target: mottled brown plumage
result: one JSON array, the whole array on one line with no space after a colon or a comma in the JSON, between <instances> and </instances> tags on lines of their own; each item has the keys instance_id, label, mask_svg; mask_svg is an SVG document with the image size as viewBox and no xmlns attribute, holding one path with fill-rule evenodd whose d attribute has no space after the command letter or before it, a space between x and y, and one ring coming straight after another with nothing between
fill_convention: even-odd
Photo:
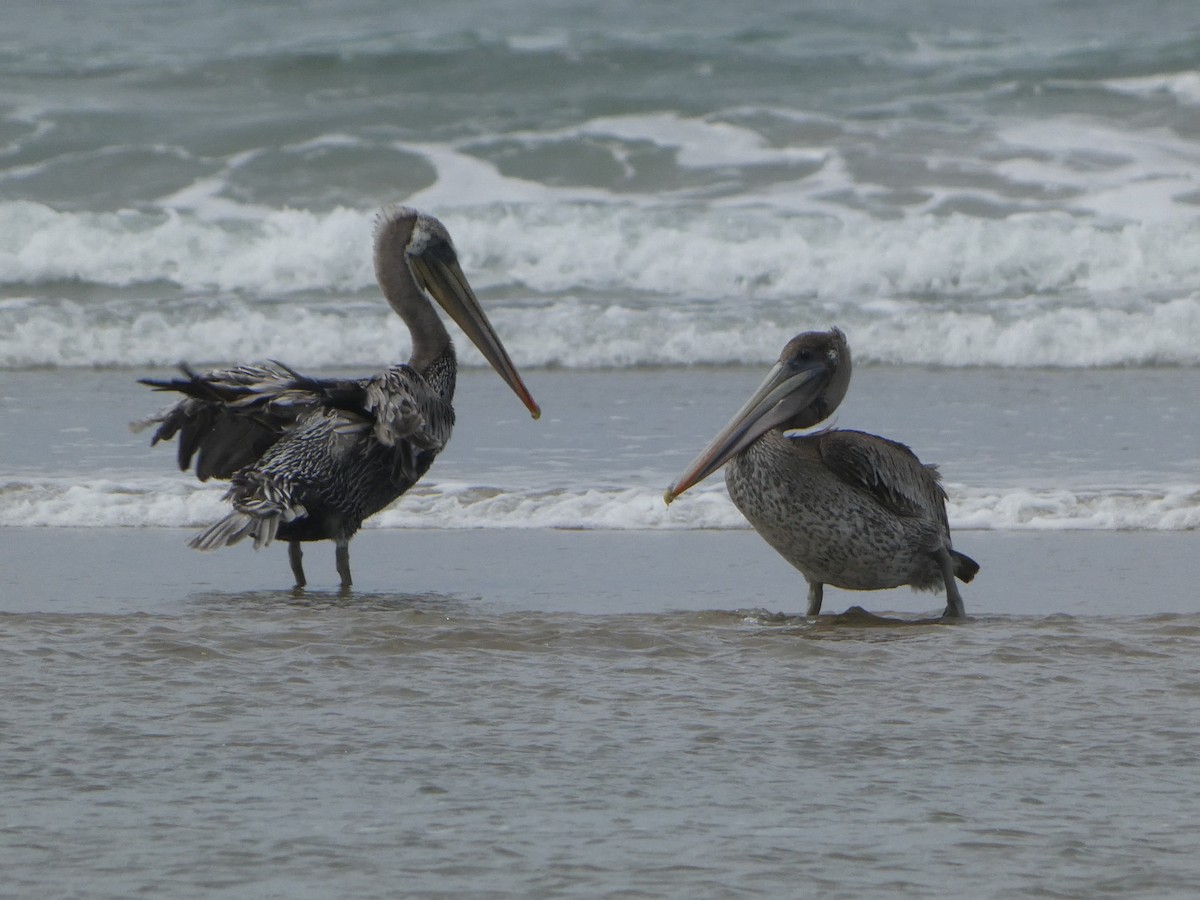
<instances>
[{"instance_id":1,"label":"mottled brown plumage","mask_svg":"<svg viewBox=\"0 0 1200 900\"><path fill-rule=\"evenodd\" d=\"M760 535L805 576L809 584L808 615L820 613L824 583L851 590L871 590L910 585L916 589L946 590L946 616L961 617L966 613L954 577L969 583L979 568L973 560L953 549L945 508L946 498L936 467L922 464L907 446L866 432L830 429L806 435L785 435L788 429L811 429L830 416L842 401L850 382L851 358L843 333L836 330L801 334L788 343L775 366L752 398L666 493L667 503L727 462L726 481L731 499Z\"/></svg>"},{"instance_id":2,"label":"mottled brown plumage","mask_svg":"<svg viewBox=\"0 0 1200 900\"><path fill-rule=\"evenodd\" d=\"M337 569L344 589L351 585L348 544L365 519L393 502L423 475L451 436L457 364L453 344L429 297L436 299L536 417L540 414L462 273L449 234L437 219L404 206L382 214L375 238L375 272L387 301L408 326L413 340L410 361L362 379L310 379L275 361L197 374L184 365L184 378L166 381L142 380L156 390L181 392L185 398L135 427L158 426L151 443L179 436L178 461L184 471L194 462L198 479L230 479L231 513L196 536L190 546L208 551L252 537L256 548L278 539L289 541L289 558L298 588L305 585L300 542L329 539L335 541Z\"/></svg>"}]
</instances>

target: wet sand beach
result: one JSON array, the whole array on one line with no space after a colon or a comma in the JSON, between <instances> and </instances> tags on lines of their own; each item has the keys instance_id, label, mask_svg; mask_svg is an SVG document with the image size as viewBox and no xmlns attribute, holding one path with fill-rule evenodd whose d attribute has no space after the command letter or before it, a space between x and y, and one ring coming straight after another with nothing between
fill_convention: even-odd
<instances>
[{"instance_id":1,"label":"wet sand beach","mask_svg":"<svg viewBox=\"0 0 1200 900\"><path fill-rule=\"evenodd\" d=\"M367 529L353 541L354 590L340 600L330 543L307 545L310 588L298 596L351 609L380 600L401 603L405 597L451 597L482 614L565 613L592 616L708 611L760 610L803 618L805 587L803 579L750 531L603 532L568 530L449 530ZM247 544L208 555L185 547L191 532L180 529L6 529L0 552L0 569L7 587L3 611L10 614L189 615L195 596L261 597L286 605L293 596L284 546L254 552ZM976 581L963 587L969 615L977 618L1067 616L1102 619L1196 613L1200 595L1196 579L1196 533L1104 532L1023 533L967 531L957 543L986 563ZM914 616L936 614L944 605L940 595L908 590L853 592L829 588L825 612L839 612L857 604L873 612Z\"/></svg>"}]
</instances>

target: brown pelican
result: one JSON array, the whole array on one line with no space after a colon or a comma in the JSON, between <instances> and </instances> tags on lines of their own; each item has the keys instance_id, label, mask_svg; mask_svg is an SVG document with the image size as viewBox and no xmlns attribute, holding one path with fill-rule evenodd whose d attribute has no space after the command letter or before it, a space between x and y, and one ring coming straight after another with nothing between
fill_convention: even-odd
<instances>
[{"instance_id":1,"label":"brown pelican","mask_svg":"<svg viewBox=\"0 0 1200 900\"><path fill-rule=\"evenodd\" d=\"M177 391L187 396L134 428L158 424L151 445L179 434L178 464L186 472L194 455L196 477L232 480L226 497L234 511L190 540L191 547L209 551L251 537L257 550L277 538L289 542L289 559L298 589L305 586L301 542L334 540L336 565L343 590L351 585L348 546L363 520L392 503L424 474L451 436L457 364L451 338L428 297L435 298L537 419L541 414L466 280L447 230L435 217L402 206L382 212L376 226L374 256L376 276L387 302L411 330L412 350L409 361L362 379L312 379L274 361L197 374L183 365L184 379L141 381L159 391Z\"/></svg>"},{"instance_id":2,"label":"brown pelican","mask_svg":"<svg viewBox=\"0 0 1200 900\"><path fill-rule=\"evenodd\" d=\"M946 497L935 466L923 465L906 445L859 431L828 429L801 436L786 436L788 429L810 429L827 419L843 400L851 377L851 358L844 334L836 328L829 332L808 332L793 338L754 395L665 493L667 503L730 461L725 477L731 499L760 535L808 580L808 616L820 613L824 583L851 590L876 590L908 584L917 589L946 590L945 617L964 617L963 601L953 579L969 582L980 568L976 562L952 548L945 506Z\"/></svg>"}]
</instances>

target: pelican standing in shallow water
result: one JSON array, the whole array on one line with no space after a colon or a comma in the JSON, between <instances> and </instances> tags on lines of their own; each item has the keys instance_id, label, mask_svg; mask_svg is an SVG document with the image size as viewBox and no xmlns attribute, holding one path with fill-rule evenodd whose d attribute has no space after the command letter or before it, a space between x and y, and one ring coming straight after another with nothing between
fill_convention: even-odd
<instances>
[{"instance_id":1,"label":"pelican standing in shallow water","mask_svg":"<svg viewBox=\"0 0 1200 900\"><path fill-rule=\"evenodd\" d=\"M844 334L837 330L803 333L790 341L760 387L728 424L664 494L667 504L729 461L725 479L731 499L760 535L805 577L809 586L807 615L816 616L821 610L824 583L851 590L877 590L909 584L915 589L946 590L946 617L962 618L966 613L954 577L969 583L980 567L975 561L952 548L945 506L946 497L935 466L923 465L906 445L860 431L829 429L798 437L784 434L788 429L810 429L827 419L843 400L851 379L851 358Z\"/></svg>"},{"instance_id":2,"label":"pelican standing in shallow water","mask_svg":"<svg viewBox=\"0 0 1200 900\"><path fill-rule=\"evenodd\" d=\"M457 363L451 338L428 297L438 302L537 419L541 414L466 280L447 230L437 219L408 207L384 210L376 225L374 258L376 276L386 300L411 331L412 349L409 361L362 379L321 379L304 376L275 361L197 374L183 365L184 379L141 381L157 390L182 392L186 398L134 427L158 426L151 444L179 435L178 465L187 471L194 455L198 479L230 479L231 513L196 536L189 546L208 551L252 537L256 549L278 538L289 543L289 559L298 589L305 586L301 542L332 539L342 589L351 587L348 544L365 519L392 503L422 477L451 436Z\"/></svg>"}]
</instances>

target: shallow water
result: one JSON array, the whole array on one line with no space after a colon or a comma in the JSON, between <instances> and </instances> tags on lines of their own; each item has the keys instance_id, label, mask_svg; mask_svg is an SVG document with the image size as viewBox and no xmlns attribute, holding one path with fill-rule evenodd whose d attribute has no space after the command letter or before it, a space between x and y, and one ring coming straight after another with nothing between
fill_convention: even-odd
<instances>
[{"instance_id":1,"label":"shallow water","mask_svg":"<svg viewBox=\"0 0 1200 900\"><path fill-rule=\"evenodd\" d=\"M612 615L490 611L479 603L426 594L307 600L269 593L191 595L182 614L3 616L6 748L0 766L9 820L4 835L8 889L54 895L185 894L274 896L619 893L641 894L1016 895L1165 895L1190 891L1200 873L1193 850L1200 828L1195 721L1200 721L1200 690L1193 659L1200 621L1195 615L1095 618L980 615L964 626L898 624L850 615L813 622L751 610Z\"/></svg>"},{"instance_id":2,"label":"shallow water","mask_svg":"<svg viewBox=\"0 0 1200 900\"><path fill-rule=\"evenodd\" d=\"M983 572L964 592L971 619L956 626L937 622L934 594L827 592L827 616L803 618L803 582L750 532L426 531L371 529L353 543L360 586L348 597L329 590L290 592L283 549L199 554L185 548L182 529L6 529L0 561L9 588L0 622L0 674L6 687L0 774L6 811L0 846L11 891L52 895L387 896L621 894L652 896L819 893L834 896L1185 895L1199 876L1200 767L1196 752L1200 689L1193 657L1200 633L1193 533L965 533L959 542L983 561ZM333 585L332 552L313 551L314 583Z\"/></svg>"},{"instance_id":3,"label":"shallow water","mask_svg":"<svg viewBox=\"0 0 1200 900\"><path fill-rule=\"evenodd\" d=\"M28 371L5 376L3 528L0 679L6 687L0 771L6 810L0 850L11 891L54 895L383 896L626 894L638 895L1071 896L1186 893L1200 876L1192 849L1200 835L1196 651L1200 602L1189 501L1154 501L1154 490L1188 477L1196 449L1181 413L1191 402L1194 371L964 372L866 367L840 425L871 423L943 464L957 518L964 496L999 496L975 514L1002 530L956 529L955 544L984 567L964 594L971 620L960 626L927 623L943 605L935 594L827 592L828 612L860 604L876 616L803 618L803 580L742 524L683 507L728 502L719 483L671 506L675 521L644 532L640 491L662 512L661 490L761 375L749 369L534 373L531 382L549 413L540 423L502 412L503 386L487 373L471 372L461 381L461 426L418 497L406 497L352 542L355 593L338 596L330 546L317 544L305 556L314 590L293 596L284 548L195 553L184 542L208 511L174 499L194 489L164 450L124 426L154 404L128 371ZM436 501L462 484L517 502L506 516L485 505L446 515ZM1135 532L1104 525L1127 494ZM568 528L529 526L552 511Z\"/></svg>"},{"instance_id":4,"label":"shallow water","mask_svg":"<svg viewBox=\"0 0 1200 900\"><path fill-rule=\"evenodd\" d=\"M956 529L1183 531L1200 527L1200 416L1195 415L1200 369L1019 370L857 366L851 392L836 414L836 427L863 429L905 442L926 462L938 464L949 491L950 524ZM759 383L766 369L697 367L590 372L534 370L526 376L545 413L536 423L491 371L468 370L460 376L455 434L424 480L399 502L368 521L367 528L426 528L745 529L746 523L728 500L721 477L712 477L667 508L661 494ZM200 526L222 516L223 484L201 484L177 470L174 443L150 448L150 432L131 434L126 424L159 410L165 399L135 383L140 376L170 376L166 370L67 370L23 370L0 374L0 526Z\"/></svg>"}]
</instances>

